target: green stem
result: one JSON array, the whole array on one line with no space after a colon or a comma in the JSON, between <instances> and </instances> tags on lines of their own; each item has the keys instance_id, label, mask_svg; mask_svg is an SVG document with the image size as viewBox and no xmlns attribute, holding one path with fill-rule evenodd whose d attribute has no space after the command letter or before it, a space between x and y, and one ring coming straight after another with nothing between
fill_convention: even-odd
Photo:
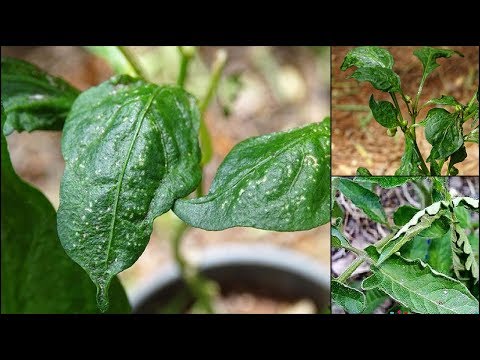
<instances>
[{"instance_id":1,"label":"green stem","mask_svg":"<svg viewBox=\"0 0 480 360\"><path fill-rule=\"evenodd\" d=\"M407 107L407 110L411 117L413 117L413 114L409 104L409 102L406 97L403 91L400 88L400 93L402 97L403 101L404 101Z\"/></svg>"},{"instance_id":2,"label":"green stem","mask_svg":"<svg viewBox=\"0 0 480 360\"><path fill-rule=\"evenodd\" d=\"M124 46L119 46L117 47L124 57L128 62L138 77L145 79L146 79L144 72L140 65L132 53Z\"/></svg>"},{"instance_id":3,"label":"green stem","mask_svg":"<svg viewBox=\"0 0 480 360\"><path fill-rule=\"evenodd\" d=\"M381 250L384 245L389 242L391 238L395 235L396 232L392 232L385 237L374 244L374 247L379 250Z\"/></svg>"},{"instance_id":4,"label":"green stem","mask_svg":"<svg viewBox=\"0 0 480 360\"><path fill-rule=\"evenodd\" d=\"M177 85L183 88L184 87L187 76L188 66L195 53L195 48L193 47L188 46L182 47L184 46L179 46L178 48L181 57L179 74L177 80Z\"/></svg>"},{"instance_id":5,"label":"green stem","mask_svg":"<svg viewBox=\"0 0 480 360\"><path fill-rule=\"evenodd\" d=\"M227 53L223 50L219 50L212 66L212 73L206 94L200 104L200 109L201 117L199 133L202 153L201 166L203 166L209 162L213 154L213 148L209 132L204 120L205 113L218 87L221 76L227 60Z\"/></svg>"},{"instance_id":6,"label":"green stem","mask_svg":"<svg viewBox=\"0 0 480 360\"><path fill-rule=\"evenodd\" d=\"M187 286L201 307L201 309L207 313L213 313L212 299L214 292L214 288L211 282L201 276L198 272L196 268L189 264L181 252L181 242L186 231L192 228L187 224L183 222L179 226L174 235L172 243L174 259L179 267L181 275Z\"/></svg>"},{"instance_id":7,"label":"green stem","mask_svg":"<svg viewBox=\"0 0 480 360\"><path fill-rule=\"evenodd\" d=\"M200 105L200 111L203 116L214 95L218 87L221 76L227 60L227 53L223 50L219 50L217 53L216 58L212 66L212 73L207 91Z\"/></svg>"},{"instance_id":8,"label":"green stem","mask_svg":"<svg viewBox=\"0 0 480 360\"><path fill-rule=\"evenodd\" d=\"M416 116L417 112L417 108L420 96L423 89L424 84L426 79L426 74L425 71L422 75L422 77L419 86L415 99L412 109L414 115Z\"/></svg>"},{"instance_id":9,"label":"green stem","mask_svg":"<svg viewBox=\"0 0 480 360\"><path fill-rule=\"evenodd\" d=\"M400 107L399 106L395 93L391 92L390 93L391 97L397 110L399 114L401 124L400 125L401 130L402 130L406 137L410 138L413 144L414 150L416 152L417 156L420 160L420 165L422 169L423 172L427 175L429 175L429 171L428 168L425 163L422 155L418 147L415 137L414 133L412 134L406 124L404 126L404 122ZM415 122L415 118L412 118L412 121Z\"/></svg>"},{"instance_id":10,"label":"green stem","mask_svg":"<svg viewBox=\"0 0 480 360\"><path fill-rule=\"evenodd\" d=\"M348 279L359 266L366 260L365 257L361 256L362 257L357 257L345 270L336 280L342 283L345 283Z\"/></svg>"}]
</instances>

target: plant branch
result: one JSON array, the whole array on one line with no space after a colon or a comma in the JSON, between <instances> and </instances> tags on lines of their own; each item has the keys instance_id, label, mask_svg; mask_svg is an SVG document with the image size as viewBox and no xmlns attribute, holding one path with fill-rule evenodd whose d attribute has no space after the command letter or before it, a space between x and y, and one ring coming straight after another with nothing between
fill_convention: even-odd
<instances>
[{"instance_id":1,"label":"plant branch","mask_svg":"<svg viewBox=\"0 0 480 360\"><path fill-rule=\"evenodd\" d=\"M198 272L196 268L189 264L181 252L181 242L186 231L191 228L187 223L182 222L177 229L172 240L173 255L178 266L183 280L192 294L197 300L198 304L205 313L213 313L212 299L216 288L212 282L202 277Z\"/></svg>"},{"instance_id":2,"label":"plant branch","mask_svg":"<svg viewBox=\"0 0 480 360\"><path fill-rule=\"evenodd\" d=\"M426 75L425 71L422 75L422 77L419 86L415 99L412 109L414 116L416 116L418 112L417 109L418 104L421 93L423 89L424 84L426 79Z\"/></svg>"},{"instance_id":3,"label":"plant branch","mask_svg":"<svg viewBox=\"0 0 480 360\"><path fill-rule=\"evenodd\" d=\"M194 57L195 53L195 48L191 46L179 46L178 48L181 57L179 74L177 80L177 85L183 88L185 84L186 78L187 78L188 66L192 58Z\"/></svg>"},{"instance_id":4,"label":"plant branch","mask_svg":"<svg viewBox=\"0 0 480 360\"><path fill-rule=\"evenodd\" d=\"M353 273L366 259L365 257L361 256L359 256L348 266L342 274L338 276L336 280L342 283L345 283L346 281Z\"/></svg>"},{"instance_id":5,"label":"plant branch","mask_svg":"<svg viewBox=\"0 0 480 360\"><path fill-rule=\"evenodd\" d=\"M128 63L129 63L136 74L139 77L146 79L145 74L142 68L132 53L124 46L119 46L117 47L124 57Z\"/></svg>"}]
</instances>

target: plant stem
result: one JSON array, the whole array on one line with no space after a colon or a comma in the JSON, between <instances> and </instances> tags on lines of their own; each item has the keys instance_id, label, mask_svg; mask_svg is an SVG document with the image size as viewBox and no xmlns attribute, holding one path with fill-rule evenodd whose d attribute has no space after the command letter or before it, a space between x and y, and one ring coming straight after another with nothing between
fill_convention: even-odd
<instances>
[{"instance_id":1,"label":"plant stem","mask_svg":"<svg viewBox=\"0 0 480 360\"><path fill-rule=\"evenodd\" d=\"M210 134L204 120L205 113L218 87L221 76L227 60L227 53L222 49L217 52L216 58L212 66L212 73L206 94L199 105L201 117L199 133L202 152L201 166L203 166L209 162L212 156L213 151Z\"/></svg>"},{"instance_id":2,"label":"plant stem","mask_svg":"<svg viewBox=\"0 0 480 360\"><path fill-rule=\"evenodd\" d=\"M420 96L423 89L424 84L426 79L426 75L425 71L422 75L422 77L419 86L415 99L412 109L414 116L416 116L418 112L417 113L417 108Z\"/></svg>"},{"instance_id":3,"label":"plant stem","mask_svg":"<svg viewBox=\"0 0 480 360\"><path fill-rule=\"evenodd\" d=\"M188 66L195 53L195 49L194 47L186 46L179 46L178 49L180 53L181 58L180 67L179 73L177 81L177 85L183 88L184 87L187 76Z\"/></svg>"},{"instance_id":4,"label":"plant stem","mask_svg":"<svg viewBox=\"0 0 480 360\"><path fill-rule=\"evenodd\" d=\"M426 175L429 175L429 171L428 168L425 163L422 155L418 147L414 134L412 134L407 126L408 125L403 125L404 120L395 94L396 93L390 92L391 97L399 114L401 124L400 125L401 130L402 130L406 137L410 138L412 142L413 146L418 158L420 159L420 165L422 169ZM415 122L415 118L412 118L412 121Z\"/></svg>"},{"instance_id":5,"label":"plant stem","mask_svg":"<svg viewBox=\"0 0 480 360\"><path fill-rule=\"evenodd\" d=\"M381 250L384 245L395 235L395 232L393 232L387 235L387 236L380 240L376 243L374 245L375 248Z\"/></svg>"},{"instance_id":6,"label":"plant stem","mask_svg":"<svg viewBox=\"0 0 480 360\"><path fill-rule=\"evenodd\" d=\"M411 117L413 117L413 114L411 109L410 108L409 102L406 97L403 91L400 88L400 93L402 97L402 98L405 103L407 107L407 110Z\"/></svg>"},{"instance_id":7,"label":"plant stem","mask_svg":"<svg viewBox=\"0 0 480 360\"><path fill-rule=\"evenodd\" d=\"M214 290L211 282L201 276L198 272L196 268L189 264L181 252L181 242L186 231L191 228L187 223L182 222L179 226L173 238L172 244L174 257L176 262L179 267L181 275L192 295L196 298L198 303L206 313L213 313L212 299Z\"/></svg>"},{"instance_id":8,"label":"plant stem","mask_svg":"<svg viewBox=\"0 0 480 360\"><path fill-rule=\"evenodd\" d=\"M365 257L361 256L359 256L348 266L342 274L338 276L336 280L342 283L346 283L345 282L361 264L365 261Z\"/></svg>"},{"instance_id":9,"label":"plant stem","mask_svg":"<svg viewBox=\"0 0 480 360\"><path fill-rule=\"evenodd\" d=\"M131 66L135 72L137 76L141 78L146 79L144 72L140 65L132 53L124 46L119 46L117 47L122 54Z\"/></svg>"}]
</instances>

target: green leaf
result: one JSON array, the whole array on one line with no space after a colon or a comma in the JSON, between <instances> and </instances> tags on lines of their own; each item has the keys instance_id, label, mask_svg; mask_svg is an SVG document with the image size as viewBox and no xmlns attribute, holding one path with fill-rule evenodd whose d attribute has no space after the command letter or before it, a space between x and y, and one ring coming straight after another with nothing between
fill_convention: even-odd
<instances>
[{"instance_id":1,"label":"green leaf","mask_svg":"<svg viewBox=\"0 0 480 360\"><path fill-rule=\"evenodd\" d=\"M385 224L387 223L386 215L380 202L380 198L374 193L351 180L344 178L338 178L337 187L345 196L351 200L353 204L359 208L368 216L373 220L380 223Z\"/></svg>"},{"instance_id":2,"label":"green leaf","mask_svg":"<svg viewBox=\"0 0 480 360\"><path fill-rule=\"evenodd\" d=\"M458 221L460 226L464 229L468 229L471 227L470 216L469 212L468 211L465 207L461 206L458 206L454 208L454 212L455 216Z\"/></svg>"},{"instance_id":3,"label":"green leaf","mask_svg":"<svg viewBox=\"0 0 480 360\"><path fill-rule=\"evenodd\" d=\"M418 156L414 149L414 145L412 140L408 137L405 137L405 149L401 159L401 163L399 169L395 173L396 176L409 175L409 176L414 175L428 175L423 172L420 167L421 160Z\"/></svg>"},{"instance_id":4,"label":"green leaf","mask_svg":"<svg viewBox=\"0 0 480 360\"><path fill-rule=\"evenodd\" d=\"M451 235L449 230L443 236L432 240L429 248L427 261L430 266L435 270L449 276L453 275L452 271L453 269L452 255L450 242L451 242L450 237Z\"/></svg>"},{"instance_id":5,"label":"green leaf","mask_svg":"<svg viewBox=\"0 0 480 360\"><path fill-rule=\"evenodd\" d=\"M419 259L423 261L427 261L428 257L428 251L432 240L417 236L407 243L400 249L400 253L402 257L412 260Z\"/></svg>"},{"instance_id":6,"label":"green leaf","mask_svg":"<svg viewBox=\"0 0 480 360\"><path fill-rule=\"evenodd\" d=\"M394 224L398 226L402 226L408 223L412 218L419 210L419 209L409 205L403 205L399 207L396 210L393 215Z\"/></svg>"},{"instance_id":7,"label":"green leaf","mask_svg":"<svg viewBox=\"0 0 480 360\"><path fill-rule=\"evenodd\" d=\"M108 290L111 279L118 273L132 265L143 252L150 238L153 220L170 209L176 199L186 196L197 187L201 176L198 139L199 111L194 98L180 88L172 86L161 87L125 75L116 77L82 93L75 102L65 125L62 141L62 152L67 165L61 184L58 218L58 229L60 240L68 255L84 268L97 286L97 300L101 310L108 308Z\"/></svg>"},{"instance_id":8,"label":"green leaf","mask_svg":"<svg viewBox=\"0 0 480 360\"><path fill-rule=\"evenodd\" d=\"M375 309L376 309L387 300L387 297L385 293L377 289L373 289L369 290L365 291L366 304L364 310L361 312L364 314L372 314Z\"/></svg>"},{"instance_id":9,"label":"green leaf","mask_svg":"<svg viewBox=\"0 0 480 360\"><path fill-rule=\"evenodd\" d=\"M56 233L56 216L54 208L41 192L21 180L14 171L9 157L5 136L1 133L1 279L1 313L93 313L98 312L95 301L95 288L84 271L67 256L61 246ZM131 311L124 291L119 281L115 278L112 284L113 300L110 313L123 313ZM4 111L2 105L2 126L4 123Z\"/></svg>"},{"instance_id":10,"label":"green leaf","mask_svg":"<svg viewBox=\"0 0 480 360\"><path fill-rule=\"evenodd\" d=\"M348 52L341 66L341 70L344 71L350 67L355 66L359 68L364 67L381 67L385 68L392 69L394 61L393 57L389 51L383 48L372 46L361 46L353 49Z\"/></svg>"},{"instance_id":11,"label":"green leaf","mask_svg":"<svg viewBox=\"0 0 480 360\"><path fill-rule=\"evenodd\" d=\"M479 279L479 267L469 240L466 235L464 230L457 224L451 223L451 241L453 260L453 269L456 276L459 280L466 280L473 279L474 283L477 283Z\"/></svg>"},{"instance_id":12,"label":"green leaf","mask_svg":"<svg viewBox=\"0 0 480 360\"><path fill-rule=\"evenodd\" d=\"M435 220L439 219L445 212L441 210L442 206L448 206L441 202L437 202L424 209L419 211L412 217L410 221L400 228L393 238L392 237L382 250L378 264L379 265L400 249L405 244L419 234L424 230L429 228Z\"/></svg>"},{"instance_id":13,"label":"green leaf","mask_svg":"<svg viewBox=\"0 0 480 360\"><path fill-rule=\"evenodd\" d=\"M453 168L454 170L459 171L453 166L457 163L460 163L466 159L467 155L466 149L464 145L461 146L461 147L450 156L450 160L448 166L448 173L449 175Z\"/></svg>"},{"instance_id":14,"label":"green leaf","mask_svg":"<svg viewBox=\"0 0 480 360\"><path fill-rule=\"evenodd\" d=\"M340 226L342 222L344 214L343 210L337 202L338 201L334 201L334 205L333 205L331 217L332 217L332 222L338 223L338 224L334 226Z\"/></svg>"},{"instance_id":15,"label":"green leaf","mask_svg":"<svg viewBox=\"0 0 480 360\"><path fill-rule=\"evenodd\" d=\"M440 49L429 47L425 47L415 50L413 53L421 62L423 66L423 78L425 78L435 69L440 65L435 61L439 58L447 58L451 57L455 53L463 57L463 55L457 51L446 49Z\"/></svg>"},{"instance_id":16,"label":"green leaf","mask_svg":"<svg viewBox=\"0 0 480 360\"><path fill-rule=\"evenodd\" d=\"M427 264L419 260L410 261L395 255L385 261L381 266L375 265L370 266L373 274L362 282L362 286L365 290L375 288L383 291L398 302L417 313L432 314L479 314L479 303L462 283L434 270ZM378 260L378 254L373 246L369 246L366 251L373 261Z\"/></svg>"},{"instance_id":17,"label":"green leaf","mask_svg":"<svg viewBox=\"0 0 480 360\"><path fill-rule=\"evenodd\" d=\"M461 119L458 113L450 113L444 109L440 108L434 108L429 111L426 118L425 133L426 139L432 146L431 152L427 161L427 163L431 159L443 159L448 157L460 148L463 144L463 137Z\"/></svg>"},{"instance_id":18,"label":"green leaf","mask_svg":"<svg viewBox=\"0 0 480 360\"><path fill-rule=\"evenodd\" d=\"M135 69L125 55L118 46L86 46L86 49L95 55L104 59L112 68L116 74L124 74L129 75L133 77L137 77L138 75Z\"/></svg>"},{"instance_id":19,"label":"green leaf","mask_svg":"<svg viewBox=\"0 0 480 360\"><path fill-rule=\"evenodd\" d=\"M369 106L372 112L373 117L379 124L386 128L394 128L400 125L397 120L398 112L394 105L387 101L378 101L380 102L375 101L374 97L372 94L369 101Z\"/></svg>"},{"instance_id":20,"label":"green leaf","mask_svg":"<svg viewBox=\"0 0 480 360\"><path fill-rule=\"evenodd\" d=\"M468 134L465 136L464 141L467 142L473 142L479 144L479 128L477 127Z\"/></svg>"},{"instance_id":21,"label":"green leaf","mask_svg":"<svg viewBox=\"0 0 480 360\"><path fill-rule=\"evenodd\" d=\"M452 106L456 108L463 108L463 105L456 100L453 96L449 96L443 95L439 98L435 98L428 101L425 105L439 105Z\"/></svg>"},{"instance_id":22,"label":"green leaf","mask_svg":"<svg viewBox=\"0 0 480 360\"><path fill-rule=\"evenodd\" d=\"M362 312L365 307L365 295L360 291L336 280L332 279L331 284L331 291L332 301L343 308L347 313L354 314L358 314Z\"/></svg>"},{"instance_id":23,"label":"green leaf","mask_svg":"<svg viewBox=\"0 0 480 360\"><path fill-rule=\"evenodd\" d=\"M370 177L358 177L354 178L354 182L367 182L377 184L385 189L393 188L404 184L412 180L413 178L409 176L397 176L393 177L391 176L372 176Z\"/></svg>"},{"instance_id":24,"label":"green leaf","mask_svg":"<svg viewBox=\"0 0 480 360\"><path fill-rule=\"evenodd\" d=\"M446 195L448 194L447 185L447 179L449 178L443 177L431 177L432 183L432 200L435 202L446 200Z\"/></svg>"},{"instance_id":25,"label":"green leaf","mask_svg":"<svg viewBox=\"0 0 480 360\"><path fill-rule=\"evenodd\" d=\"M386 92L396 92L400 91L400 79L398 75L392 70L388 68L378 67L363 67L357 69L350 77L355 79L359 81L365 81L370 82L375 89L380 90Z\"/></svg>"},{"instance_id":26,"label":"green leaf","mask_svg":"<svg viewBox=\"0 0 480 360\"><path fill-rule=\"evenodd\" d=\"M331 230L331 246L334 248L343 248L348 250L352 249L352 247L349 242L343 235L336 227L332 227Z\"/></svg>"},{"instance_id":27,"label":"green leaf","mask_svg":"<svg viewBox=\"0 0 480 360\"><path fill-rule=\"evenodd\" d=\"M80 92L61 79L51 76L30 63L20 60L1 57L1 100L6 113L6 121L3 127L3 131L7 136L14 131L54 130L61 130L73 102Z\"/></svg>"},{"instance_id":28,"label":"green leaf","mask_svg":"<svg viewBox=\"0 0 480 360\"><path fill-rule=\"evenodd\" d=\"M356 172L356 176L363 177L365 177L372 176L372 175L369 170L364 167L359 167Z\"/></svg>"},{"instance_id":29,"label":"green leaf","mask_svg":"<svg viewBox=\"0 0 480 360\"><path fill-rule=\"evenodd\" d=\"M330 220L330 121L327 117L322 123L315 123L285 132L280 132L248 139L237 144L226 157L218 169L208 194L204 197L187 200L180 200L175 203L174 212L184 221L193 226L208 230L220 230L236 226L244 226L279 231L307 230L326 223Z\"/></svg>"}]
</instances>

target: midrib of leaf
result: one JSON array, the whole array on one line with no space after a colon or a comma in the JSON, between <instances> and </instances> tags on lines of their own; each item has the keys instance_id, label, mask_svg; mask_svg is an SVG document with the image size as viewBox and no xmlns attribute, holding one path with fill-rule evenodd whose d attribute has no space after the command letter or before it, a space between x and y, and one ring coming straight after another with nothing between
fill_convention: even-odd
<instances>
[{"instance_id":1,"label":"midrib of leaf","mask_svg":"<svg viewBox=\"0 0 480 360\"><path fill-rule=\"evenodd\" d=\"M399 285L410 292L413 293L426 300L430 303L436 305L434 306L440 307L449 311L454 314L456 312L452 309L445 306L443 306L431 300L424 296L420 293L416 292L413 290L402 284L398 281L396 280L387 273L386 272L382 272L382 274L386 276L392 280L392 282ZM394 299L401 303L405 306L408 306L398 299ZM411 298L410 294L409 297Z\"/></svg>"},{"instance_id":2,"label":"midrib of leaf","mask_svg":"<svg viewBox=\"0 0 480 360\"><path fill-rule=\"evenodd\" d=\"M152 103L155 96L160 89L155 89L149 98L145 107L141 115L140 121L139 121L132 140L125 160L119 178L117 185L116 193L114 203L113 211L113 215L110 229L109 240L105 262L107 266L110 255L110 251L114 233L116 221L116 217L122 184L125 173L133 148L146 115Z\"/></svg>"},{"instance_id":3,"label":"midrib of leaf","mask_svg":"<svg viewBox=\"0 0 480 360\"><path fill-rule=\"evenodd\" d=\"M261 160L258 164L254 166L248 171L237 181L231 186L227 190L219 192L211 197L207 194L204 201L199 201L194 204L200 204L207 203L214 200L218 197L222 196L223 194L228 193L239 183L244 180L247 176L253 172L259 167L270 161L271 159L276 157L280 154L288 150L296 145L303 140L304 135L298 139L293 141L289 146L286 146L276 152L272 155L263 160Z\"/></svg>"}]
</instances>

